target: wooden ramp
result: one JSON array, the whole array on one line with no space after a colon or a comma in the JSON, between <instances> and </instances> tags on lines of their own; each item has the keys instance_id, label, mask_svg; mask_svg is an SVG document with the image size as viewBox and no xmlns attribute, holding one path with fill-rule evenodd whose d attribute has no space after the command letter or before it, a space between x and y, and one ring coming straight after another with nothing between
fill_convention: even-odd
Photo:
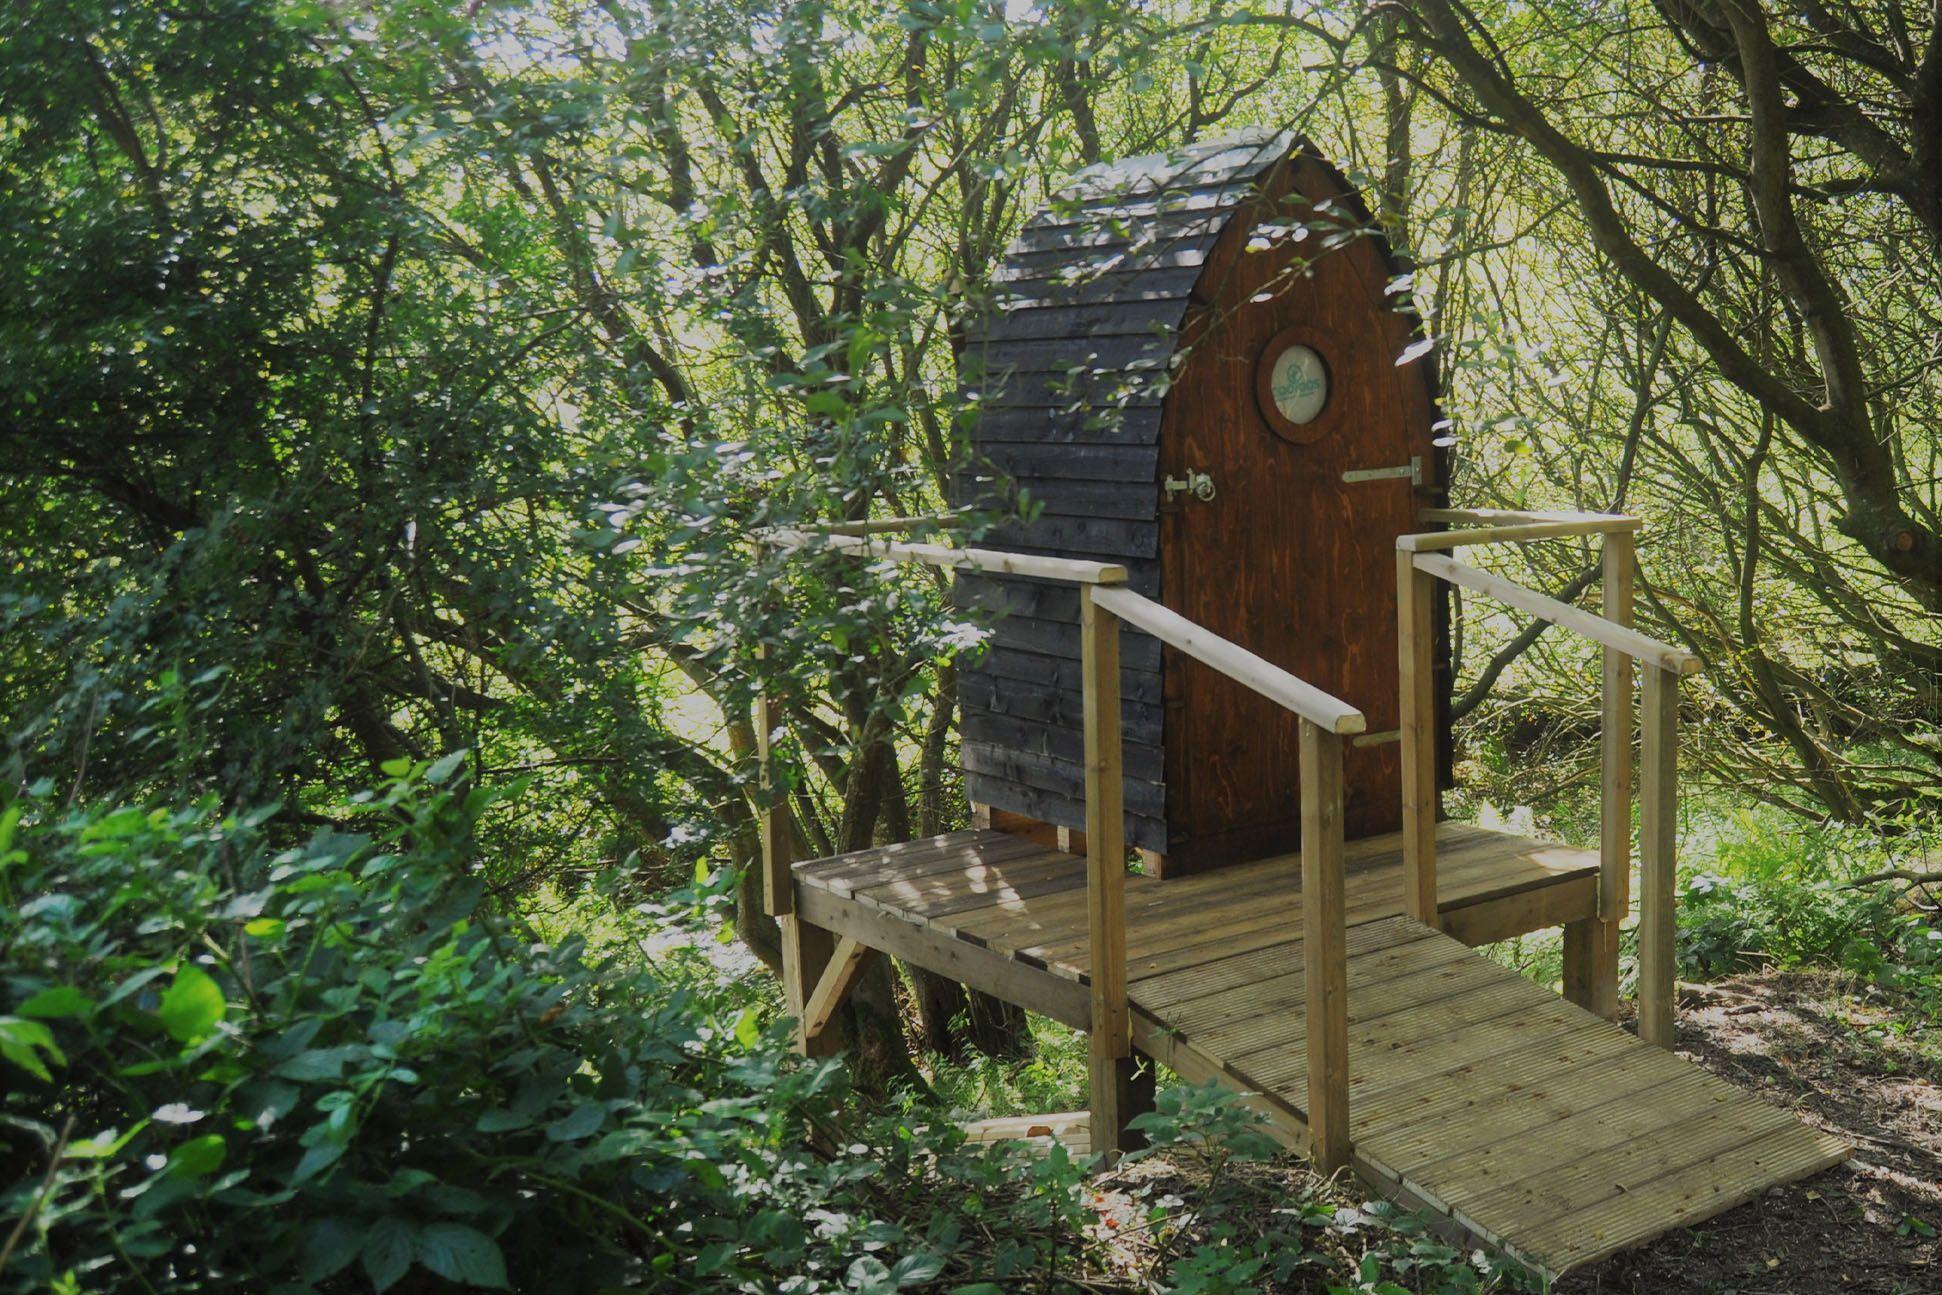
<instances>
[{"instance_id":1,"label":"wooden ramp","mask_svg":"<svg viewBox=\"0 0 1942 1295\"><path fill-rule=\"evenodd\" d=\"M1708 1217L1781 1183L1840 1162L1850 1149L1687 1062L1552 994L1465 946L1540 925L1581 920L1595 912L1596 855L1446 822L1438 826L1439 902L1445 934L1402 916L1401 839L1391 836L1348 843L1346 854L1350 1122L1355 1170L1373 1186L1444 1214L1472 1233L1553 1274ZM1306 1150L1307 1073L1299 858L1290 856L1180 880L1126 879L1126 947L1135 1043L1191 1081L1218 1080L1250 1096L1288 1145ZM1085 860L999 832L967 832L794 866L797 906L803 920L1084 1028L1088 1004Z\"/></svg>"}]
</instances>

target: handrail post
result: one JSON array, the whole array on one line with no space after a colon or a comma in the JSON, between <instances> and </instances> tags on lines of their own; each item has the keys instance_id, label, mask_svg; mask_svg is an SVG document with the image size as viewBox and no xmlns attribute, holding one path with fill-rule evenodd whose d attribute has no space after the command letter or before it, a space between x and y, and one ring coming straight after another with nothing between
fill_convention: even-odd
<instances>
[{"instance_id":1,"label":"handrail post","mask_svg":"<svg viewBox=\"0 0 1942 1295\"><path fill-rule=\"evenodd\" d=\"M1399 712L1403 850L1404 912L1413 919L1433 928L1440 928L1436 875L1436 727L1433 673L1432 576L1416 568L1414 552L1397 549L1397 607L1400 703Z\"/></svg>"},{"instance_id":2,"label":"handrail post","mask_svg":"<svg viewBox=\"0 0 1942 1295\"><path fill-rule=\"evenodd\" d=\"M1318 1173L1331 1174L1350 1163L1348 1055L1342 738L1305 718L1300 723L1301 858L1304 935L1304 973L1309 1100L1307 1113L1311 1164Z\"/></svg>"},{"instance_id":3,"label":"handrail post","mask_svg":"<svg viewBox=\"0 0 1942 1295\"><path fill-rule=\"evenodd\" d=\"M1616 1016L1620 923L1629 915L1632 856L1633 691L1634 677L1632 657L1608 644L1602 648L1601 811L1598 923L1586 933L1592 936L1586 972L1589 1010L1608 1019ZM1602 613L1608 621L1630 628L1634 621L1635 542L1632 531L1605 534L1602 555Z\"/></svg>"},{"instance_id":4,"label":"handrail post","mask_svg":"<svg viewBox=\"0 0 1942 1295\"><path fill-rule=\"evenodd\" d=\"M1647 662L1644 667L1642 744L1640 766L1640 912L1638 928L1638 1034L1644 1042L1671 1049L1674 1043L1675 935L1677 713L1679 674Z\"/></svg>"},{"instance_id":5,"label":"handrail post","mask_svg":"<svg viewBox=\"0 0 1942 1295\"><path fill-rule=\"evenodd\" d=\"M1132 1085L1134 1068L1128 1003L1125 934L1125 881L1119 631L1119 618L1093 600L1094 587L1086 586L1080 595L1091 1014L1089 1041L1090 1136L1092 1150L1110 1155L1129 1148L1127 1124L1133 1105Z\"/></svg>"}]
</instances>

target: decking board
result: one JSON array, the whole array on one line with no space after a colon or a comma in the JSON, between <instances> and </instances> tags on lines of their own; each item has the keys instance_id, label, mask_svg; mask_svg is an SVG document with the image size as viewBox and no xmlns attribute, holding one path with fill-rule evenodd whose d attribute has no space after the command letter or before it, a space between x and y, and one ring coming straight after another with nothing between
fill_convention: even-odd
<instances>
[{"instance_id":1,"label":"decking board","mask_svg":"<svg viewBox=\"0 0 1942 1295\"><path fill-rule=\"evenodd\" d=\"M1765 1187L1827 1167L1848 1154L1838 1141L1478 955L1456 939L1403 917L1399 835L1350 842L1345 853L1350 1116L1355 1166L1367 1180L1554 1274L1749 1200ZM1193 1080L1219 1079L1269 1116L1275 1136L1294 1149L1306 1148L1307 1054L1299 856L1287 856L1167 881L1132 875L1125 884L1129 998L1139 1045ZM795 866L802 911L867 944L870 930L898 945L893 953L945 973L975 974L982 985L1082 1022L1089 948L1084 859L996 832L967 832ZM1461 932L1522 929L1532 914L1577 916L1594 892L1597 856L1474 827L1438 825L1438 900L1444 919ZM1016 1136L1012 1121L986 1122L992 1135Z\"/></svg>"}]
</instances>

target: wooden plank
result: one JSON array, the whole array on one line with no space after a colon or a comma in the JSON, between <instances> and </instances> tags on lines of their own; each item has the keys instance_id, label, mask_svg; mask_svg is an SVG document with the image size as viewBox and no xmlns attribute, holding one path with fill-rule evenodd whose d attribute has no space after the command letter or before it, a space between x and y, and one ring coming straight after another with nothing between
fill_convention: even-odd
<instances>
[{"instance_id":1,"label":"wooden plank","mask_svg":"<svg viewBox=\"0 0 1942 1295\"><path fill-rule=\"evenodd\" d=\"M1084 810L1082 797L1054 790L1030 786L998 775L986 775L967 770L964 778L966 795L1059 826L1084 827ZM1128 812L1125 830L1128 842L1148 847L1166 841L1166 827L1162 820Z\"/></svg>"},{"instance_id":2,"label":"wooden plank","mask_svg":"<svg viewBox=\"0 0 1942 1295\"><path fill-rule=\"evenodd\" d=\"M1519 893L1442 908L1441 925L1447 934L1469 946L1492 943L1536 930L1569 924L1596 912L1597 876L1593 873L1534 886Z\"/></svg>"},{"instance_id":3,"label":"wooden plank","mask_svg":"<svg viewBox=\"0 0 1942 1295\"><path fill-rule=\"evenodd\" d=\"M1630 628L1612 624L1600 616L1550 598L1494 574L1438 555L1425 553L1413 557L1415 567L1457 585L1487 595L1520 610L1577 632L1597 643L1622 651L1643 663L1683 675L1695 673L1704 667L1698 655L1659 641Z\"/></svg>"},{"instance_id":4,"label":"wooden plank","mask_svg":"<svg viewBox=\"0 0 1942 1295\"><path fill-rule=\"evenodd\" d=\"M1773 1186L1796 1180L1840 1162L1847 1151L1832 1139L1795 1130L1780 1130L1761 1139L1732 1148L1680 1174L1615 1198L1611 1209L1592 1215L1562 1216L1536 1229L1524 1242L1560 1271L1585 1264L1683 1225L1715 1215L1751 1199Z\"/></svg>"},{"instance_id":5,"label":"wooden plank","mask_svg":"<svg viewBox=\"0 0 1942 1295\"><path fill-rule=\"evenodd\" d=\"M813 1035L805 1032L810 1013L808 999L810 988L819 982L835 951L835 938L830 930L806 917L799 910L777 916L782 951L785 1010L797 1022L796 1049L806 1056L831 1056L841 1049L841 1031L825 1027Z\"/></svg>"},{"instance_id":6,"label":"wooden plank","mask_svg":"<svg viewBox=\"0 0 1942 1295\"><path fill-rule=\"evenodd\" d=\"M997 903L1021 903L1039 896L1085 886L1084 859L1056 849L1044 851L1002 863L934 876L889 882L858 893L856 897L874 905L931 920Z\"/></svg>"},{"instance_id":7,"label":"wooden plank","mask_svg":"<svg viewBox=\"0 0 1942 1295\"><path fill-rule=\"evenodd\" d=\"M1600 851L1601 865L1600 916L1610 923L1622 922L1628 915L1631 862L1631 792L1634 734L1632 657L1609 645L1602 650L1601 723L1601 812ZM1603 616L1615 625L1632 627L1636 565L1634 538L1629 534L1607 535L1601 557Z\"/></svg>"},{"instance_id":8,"label":"wooden plank","mask_svg":"<svg viewBox=\"0 0 1942 1295\"><path fill-rule=\"evenodd\" d=\"M866 536L820 535L788 528L776 528L761 533L764 541L786 549L827 549L880 560L916 563L956 570L991 572L1099 585L1121 584L1127 579L1124 565L1011 553L995 550L881 540Z\"/></svg>"},{"instance_id":9,"label":"wooden plank","mask_svg":"<svg viewBox=\"0 0 1942 1295\"><path fill-rule=\"evenodd\" d=\"M1354 1123L1357 1139L1365 1139L1380 1131L1409 1127L1423 1121L1441 1119L1484 1102L1522 1091L1545 1078L1610 1061L1637 1050L1638 1040L1614 1026L1608 1031L1581 1031L1541 1040L1536 1047L1458 1063L1438 1072L1409 1076L1407 1081L1382 1092L1365 1093L1355 1108Z\"/></svg>"},{"instance_id":10,"label":"wooden plank","mask_svg":"<svg viewBox=\"0 0 1942 1295\"><path fill-rule=\"evenodd\" d=\"M962 764L968 773L992 774L1016 782L1078 796L1083 795L1085 769L1083 763L969 740L960 743ZM1132 813L1159 820L1165 813L1165 789L1158 783L1122 776L1122 802Z\"/></svg>"},{"instance_id":11,"label":"wooden plank","mask_svg":"<svg viewBox=\"0 0 1942 1295\"><path fill-rule=\"evenodd\" d=\"M874 951L848 936L843 936L838 942L814 989L807 998L800 1027L805 1038L813 1039L823 1033Z\"/></svg>"},{"instance_id":12,"label":"wooden plank","mask_svg":"<svg viewBox=\"0 0 1942 1295\"><path fill-rule=\"evenodd\" d=\"M1808 1133L1793 1117L1718 1081L1706 1086L1706 1073L1683 1062L1670 1068L1682 1072L1651 1085L1615 1094L1611 1099L1563 1117L1528 1125L1521 1131L1526 1145L1543 1145L1546 1139L1584 1139L1581 1156L1563 1158L1544 1173L1519 1172L1513 1165L1498 1180L1481 1184L1438 1183L1447 1187L1447 1197L1475 1216L1503 1220L1524 1235L1561 1214L1594 1212L1618 1195L1634 1192L1738 1145L1786 1128ZM1593 1116L1611 1116L1605 1125L1587 1125Z\"/></svg>"},{"instance_id":13,"label":"wooden plank","mask_svg":"<svg viewBox=\"0 0 1942 1295\"><path fill-rule=\"evenodd\" d=\"M964 740L1061 760L1083 761L1083 734L1057 723L987 710L971 710L962 715L960 730ZM1164 774L1164 756L1157 743L1149 744L1128 739L1125 744L1124 768L1128 779L1159 784Z\"/></svg>"},{"instance_id":14,"label":"wooden plank","mask_svg":"<svg viewBox=\"0 0 1942 1295\"><path fill-rule=\"evenodd\" d=\"M1558 510L1515 510L1480 508L1445 508L1427 507L1419 510L1419 520L1425 523L1486 526L1523 524L1578 520L1601 520L1608 523L1610 532L1629 533L1638 530L1639 519L1625 514L1605 514Z\"/></svg>"},{"instance_id":15,"label":"wooden plank","mask_svg":"<svg viewBox=\"0 0 1942 1295\"><path fill-rule=\"evenodd\" d=\"M1400 764L1401 770L1403 874L1403 912L1431 928L1441 926L1437 872L1437 725L1433 653L1432 592L1428 577L1415 570L1411 554L1399 550L1397 557Z\"/></svg>"},{"instance_id":16,"label":"wooden plank","mask_svg":"<svg viewBox=\"0 0 1942 1295\"><path fill-rule=\"evenodd\" d=\"M1308 1082L1308 1114L1312 1164L1321 1173L1332 1173L1348 1164L1350 1152L1346 923L1343 866L1343 779L1341 738L1305 717L1300 736L1301 821Z\"/></svg>"},{"instance_id":17,"label":"wooden plank","mask_svg":"<svg viewBox=\"0 0 1942 1295\"><path fill-rule=\"evenodd\" d=\"M1004 833L986 831L977 833L956 833L946 838L933 838L938 844L923 842L907 843L921 848L880 847L794 866L799 884L817 885L845 896L893 881L987 866L1047 852L1053 848Z\"/></svg>"},{"instance_id":18,"label":"wooden plank","mask_svg":"<svg viewBox=\"0 0 1942 1295\"><path fill-rule=\"evenodd\" d=\"M791 869L793 858L793 834L786 793L778 784L772 746L780 717L765 692L756 698L752 722L755 732L760 795L769 802L759 810L759 840L762 858L765 911L772 916L783 916L793 911L794 893ZM766 648L761 648L757 654L766 654Z\"/></svg>"},{"instance_id":19,"label":"wooden plank","mask_svg":"<svg viewBox=\"0 0 1942 1295\"><path fill-rule=\"evenodd\" d=\"M1640 909L1638 925L1638 1030L1641 1040L1670 1049L1674 1043L1674 1006L1676 963L1675 899L1677 830L1676 795L1678 675L1669 670L1647 666L1644 672L1642 746L1640 765Z\"/></svg>"},{"instance_id":20,"label":"wooden plank","mask_svg":"<svg viewBox=\"0 0 1942 1295\"><path fill-rule=\"evenodd\" d=\"M1133 1073L1131 1030L1126 981L1125 916L1126 856L1123 826L1119 675L1119 627L1112 612L1099 604L1094 588L1081 603L1084 700L1087 904L1090 959L1089 1102L1091 1145L1102 1152L1127 1149Z\"/></svg>"},{"instance_id":21,"label":"wooden plank","mask_svg":"<svg viewBox=\"0 0 1942 1295\"><path fill-rule=\"evenodd\" d=\"M1002 687L997 680L1033 684L1062 693L1079 693L1079 667L1076 659L1052 656L1005 644L988 642L984 651L974 660L962 662L960 668L964 677L978 677L989 690L996 691ZM1161 702L1161 677L1158 671L1138 670L1122 663L1122 715L1130 702L1158 707Z\"/></svg>"},{"instance_id":22,"label":"wooden plank","mask_svg":"<svg viewBox=\"0 0 1942 1295\"><path fill-rule=\"evenodd\" d=\"M1305 1121L1277 1095L1260 1091L1241 1083L1220 1065L1158 1020L1140 1010L1132 1015L1135 1041L1139 1049L1170 1068L1186 1082L1196 1084L1219 1082L1237 1091L1242 1103L1268 1117L1267 1133L1287 1148L1304 1156L1308 1155L1309 1141Z\"/></svg>"},{"instance_id":23,"label":"wooden plank","mask_svg":"<svg viewBox=\"0 0 1942 1295\"><path fill-rule=\"evenodd\" d=\"M1172 610L1127 589L1101 589L1099 604L1177 649L1334 734L1361 733L1368 727L1362 712L1293 675L1261 657L1197 625Z\"/></svg>"},{"instance_id":24,"label":"wooden plank","mask_svg":"<svg viewBox=\"0 0 1942 1295\"><path fill-rule=\"evenodd\" d=\"M1298 921L1291 932L1284 932L1277 941L1251 949L1239 949L1218 940L1197 946L1207 955L1179 967L1134 978L1132 991L1141 1005L1153 1011L1173 1013L1194 1000L1226 994L1233 990L1287 976L1299 980L1302 968ZM1427 938L1421 925L1391 919L1352 927L1347 937L1352 977L1358 966L1369 966L1378 958L1389 959L1398 956L1393 951Z\"/></svg>"},{"instance_id":25,"label":"wooden plank","mask_svg":"<svg viewBox=\"0 0 1942 1295\"><path fill-rule=\"evenodd\" d=\"M989 343L1025 340L1076 337L1092 338L1119 335L1146 337L1177 330L1187 307L1186 293L1154 298L1096 302L1071 301L1039 306L1012 305L990 318L982 333Z\"/></svg>"},{"instance_id":26,"label":"wooden plank","mask_svg":"<svg viewBox=\"0 0 1942 1295\"><path fill-rule=\"evenodd\" d=\"M1020 520L1000 522L989 537L991 542L1009 549L1043 548L1107 559L1125 560L1152 559L1158 556L1159 524L1157 520L1128 520L1062 516L1044 512L1028 521Z\"/></svg>"},{"instance_id":27,"label":"wooden plank","mask_svg":"<svg viewBox=\"0 0 1942 1295\"><path fill-rule=\"evenodd\" d=\"M1576 1165L1597 1162L1608 1150L1641 1140L1660 1140L1667 1126L1724 1105L1733 1106L1732 1094L1709 1090L1704 1072L1689 1066L1672 1068L1655 1082L1633 1090L1625 1099L1569 1112L1550 1124L1530 1124L1517 1136L1485 1141L1477 1139L1442 1158L1422 1165L1409 1176L1416 1183L1433 1186L1437 1197L1445 1204L1479 1196L1500 1186L1531 1181L1549 1181ZM1791 1118L1759 1102L1746 1103L1757 1111L1756 1132L1794 1123ZM1660 1147L1662 1156L1673 1149Z\"/></svg>"},{"instance_id":28,"label":"wooden plank","mask_svg":"<svg viewBox=\"0 0 1942 1295\"><path fill-rule=\"evenodd\" d=\"M1508 1138L1607 1102L1632 1100L1630 1095L1662 1081L1671 1066L1685 1065L1657 1049L1638 1045L1635 1039L1632 1047L1593 1064L1533 1067L1520 1083L1478 1090L1467 1103L1429 1118L1409 1119L1395 1117L1365 1138L1374 1152L1392 1165L1406 1171L1486 1141ZM1582 1160L1574 1170L1597 1177L1602 1171L1599 1161Z\"/></svg>"},{"instance_id":29,"label":"wooden plank","mask_svg":"<svg viewBox=\"0 0 1942 1295\"><path fill-rule=\"evenodd\" d=\"M1087 987L1028 966L933 929L923 923L814 888L804 888L799 897L801 915L807 920L895 957L1083 1031L1091 1022Z\"/></svg>"},{"instance_id":30,"label":"wooden plank","mask_svg":"<svg viewBox=\"0 0 1942 1295\"><path fill-rule=\"evenodd\" d=\"M1553 518L1470 526L1464 528L1398 536L1398 548L1410 552L1426 552L1492 543L1519 542L1597 534L1628 533L1636 531L1640 523L1637 517L1597 514L1575 514ZM1426 520L1450 520L1447 515L1461 510L1426 510L1440 515Z\"/></svg>"}]
</instances>

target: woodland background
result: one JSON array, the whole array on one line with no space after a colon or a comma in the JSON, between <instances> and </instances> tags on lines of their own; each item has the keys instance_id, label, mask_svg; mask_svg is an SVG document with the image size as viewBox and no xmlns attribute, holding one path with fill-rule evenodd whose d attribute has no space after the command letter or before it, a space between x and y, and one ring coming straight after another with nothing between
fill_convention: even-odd
<instances>
[{"instance_id":1,"label":"woodland background","mask_svg":"<svg viewBox=\"0 0 1942 1295\"><path fill-rule=\"evenodd\" d=\"M1094 1273L1076 1172L1021 1195L1027 1220L936 1235L962 1203L911 1141L918 1106L1044 1109L1078 1084L1072 1039L932 977L881 966L856 997L852 1068L796 1067L776 1046L773 930L740 895L755 851L751 700L758 683L782 697L804 847L822 854L961 826L952 663L979 635L930 575L756 558L752 527L937 511L967 423L957 367L965 323L1018 226L1076 168L1252 126L1300 130L1359 185L1412 272L1395 286L1435 338L1458 505L1636 511L1643 516L1641 626L1706 658L1686 722L1685 973L1827 964L1889 1005L1889 1030L1934 1065L1942 939L1933 922L1942 736L1942 18L1918 3L1252 4L517 0L36 0L0 13L0 795L0 1029L8 1174L0 1281L207 1290L270 1274L297 1286L760 1281L764 1271L871 1290L992 1277L994 1228L1054 1274ZM1459 813L1508 816L1579 841L1595 830L1597 662L1574 643L1458 605ZM827 1150L843 1083L892 1126L908 1182L871 1186ZM1596 554L1550 545L1498 556L1508 574L1570 600L1592 589ZM1267 1269L1314 1237L1217 1236L1204 1267L1245 1289ZM1462 1255L1416 1270L1390 1232L1345 1280L1478 1281ZM759 1162L795 1220L748 1224ZM696 1147L747 1151L743 1178L699 1174ZM1193 1222L1153 1223L1154 1236L1207 1237L1219 1189ZM1184 1240L1147 1256L1157 1274L1202 1261ZM1171 1100L1205 1124L1239 1118L1191 1092ZM1502 955L1555 975L1542 940ZM979 1160L995 1183L1046 1171Z\"/></svg>"}]
</instances>

